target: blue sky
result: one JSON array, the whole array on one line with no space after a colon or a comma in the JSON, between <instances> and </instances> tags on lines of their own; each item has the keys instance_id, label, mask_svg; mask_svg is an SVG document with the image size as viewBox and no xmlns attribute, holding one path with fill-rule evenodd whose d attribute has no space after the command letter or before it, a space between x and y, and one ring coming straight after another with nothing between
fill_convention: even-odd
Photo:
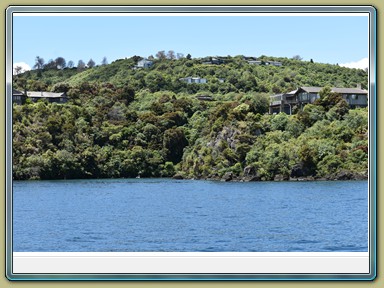
<instances>
[{"instance_id":1,"label":"blue sky","mask_svg":"<svg viewBox=\"0 0 384 288\"><path fill-rule=\"evenodd\" d=\"M13 61L14 65L23 63L30 67L34 66L36 55L44 58L45 62L63 56L67 62L71 60L76 64L81 58L86 64L91 57L98 65L103 57L107 57L109 63L115 60L136 55L147 57L161 50L170 50L194 57L235 55L258 56L264 55L290 58L295 55L299 55L306 61L312 59L316 62L336 64L355 63L368 57L368 18L356 16L270 16L263 17L247 16L142 16L138 17L126 16L103 16L13 16Z\"/></svg>"}]
</instances>

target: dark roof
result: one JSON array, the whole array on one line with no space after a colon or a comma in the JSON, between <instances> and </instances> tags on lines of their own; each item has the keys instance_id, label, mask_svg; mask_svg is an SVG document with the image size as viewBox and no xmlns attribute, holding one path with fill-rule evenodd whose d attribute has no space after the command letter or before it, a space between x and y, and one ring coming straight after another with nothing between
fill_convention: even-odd
<instances>
[{"instance_id":1,"label":"dark roof","mask_svg":"<svg viewBox=\"0 0 384 288\"><path fill-rule=\"evenodd\" d=\"M11 89L13 90L13 93L12 94L16 96L24 95L24 93L15 89Z\"/></svg>"}]
</instances>

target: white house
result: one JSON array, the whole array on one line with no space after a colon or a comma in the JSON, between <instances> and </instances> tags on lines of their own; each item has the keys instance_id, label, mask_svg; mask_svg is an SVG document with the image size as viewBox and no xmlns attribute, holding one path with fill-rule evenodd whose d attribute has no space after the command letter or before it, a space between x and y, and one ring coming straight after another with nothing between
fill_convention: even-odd
<instances>
[{"instance_id":1,"label":"white house","mask_svg":"<svg viewBox=\"0 0 384 288\"><path fill-rule=\"evenodd\" d=\"M66 103L68 100L66 93L62 92L56 93L52 92L34 91L28 91L27 93L27 97L31 99L34 103L35 102L41 99L45 99L49 102L54 103L52 102L59 103Z\"/></svg>"},{"instance_id":2,"label":"white house","mask_svg":"<svg viewBox=\"0 0 384 288\"><path fill-rule=\"evenodd\" d=\"M149 68L153 65L153 61L147 59L143 59L139 61L138 62L136 67L139 68Z\"/></svg>"},{"instance_id":3,"label":"white house","mask_svg":"<svg viewBox=\"0 0 384 288\"><path fill-rule=\"evenodd\" d=\"M186 78L181 78L178 80L185 82L189 84L194 83L203 84L207 83L207 79L206 78L194 77L184 77Z\"/></svg>"},{"instance_id":4,"label":"white house","mask_svg":"<svg viewBox=\"0 0 384 288\"><path fill-rule=\"evenodd\" d=\"M253 60L249 60L248 62L249 64L260 65L268 65L266 66L270 65L279 67L282 66L282 63L277 61L269 61Z\"/></svg>"}]
</instances>

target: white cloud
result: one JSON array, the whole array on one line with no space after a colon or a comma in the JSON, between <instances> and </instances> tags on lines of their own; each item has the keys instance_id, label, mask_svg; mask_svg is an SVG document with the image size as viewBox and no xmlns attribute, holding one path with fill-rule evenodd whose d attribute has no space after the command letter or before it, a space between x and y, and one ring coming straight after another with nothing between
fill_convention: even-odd
<instances>
[{"instance_id":1,"label":"white cloud","mask_svg":"<svg viewBox=\"0 0 384 288\"><path fill-rule=\"evenodd\" d=\"M15 69L16 67L20 67L22 68L20 72L20 73L24 73L23 72L31 70L31 67L27 64L23 62L17 62L19 63L14 63L13 66L13 75L15 75L16 74Z\"/></svg>"},{"instance_id":2,"label":"white cloud","mask_svg":"<svg viewBox=\"0 0 384 288\"><path fill-rule=\"evenodd\" d=\"M364 69L363 70L369 67L369 62L368 58L364 58L358 61L354 62L347 63L341 64L340 65L340 66L350 68Z\"/></svg>"}]
</instances>

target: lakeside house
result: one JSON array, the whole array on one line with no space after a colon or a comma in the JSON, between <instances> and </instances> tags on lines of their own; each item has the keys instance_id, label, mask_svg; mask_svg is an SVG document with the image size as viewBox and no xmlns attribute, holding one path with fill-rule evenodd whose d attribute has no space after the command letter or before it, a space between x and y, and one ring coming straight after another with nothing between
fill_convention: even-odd
<instances>
[{"instance_id":1,"label":"lakeside house","mask_svg":"<svg viewBox=\"0 0 384 288\"><path fill-rule=\"evenodd\" d=\"M207 79L206 78L194 77L184 77L186 78L181 78L178 80L185 82L189 84L196 83L201 84L205 84L207 83Z\"/></svg>"},{"instance_id":2,"label":"lakeside house","mask_svg":"<svg viewBox=\"0 0 384 288\"><path fill-rule=\"evenodd\" d=\"M153 66L153 61L146 59L142 59L137 62L137 66L135 67L140 68L149 68Z\"/></svg>"},{"instance_id":3,"label":"lakeside house","mask_svg":"<svg viewBox=\"0 0 384 288\"><path fill-rule=\"evenodd\" d=\"M300 87L293 91L287 93L279 94L274 95L270 96L270 103L269 110L270 114L283 112L289 115L293 114L292 113L292 107L297 106L301 109L307 104L316 102L314 101L320 98L319 92L325 87ZM367 107L368 105L368 91L361 89L361 85L356 88L336 88L338 87L331 88L331 92L340 94L343 98L348 104L350 108Z\"/></svg>"},{"instance_id":4,"label":"lakeside house","mask_svg":"<svg viewBox=\"0 0 384 288\"><path fill-rule=\"evenodd\" d=\"M24 104L26 100L27 99L31 99L31 101L36 102L42 99L46 100L51 103L65 103L69 100L65 92L61 92L55 93L55 92L33 91L27 91L26 94L15 89L13 89L13 96L12 94L13 103L20 104Z\"/></svg>"}]
</instances>

